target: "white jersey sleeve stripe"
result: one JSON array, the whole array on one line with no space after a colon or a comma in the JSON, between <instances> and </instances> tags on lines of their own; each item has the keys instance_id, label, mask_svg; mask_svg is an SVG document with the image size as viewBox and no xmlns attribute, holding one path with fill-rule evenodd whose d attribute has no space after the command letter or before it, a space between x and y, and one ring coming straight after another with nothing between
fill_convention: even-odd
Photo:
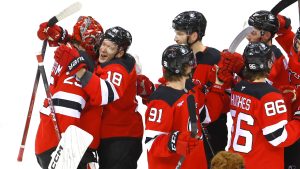
<instances>
[{"instance_id":1,"label":"white jersey sleeve stripe","mask_svg":"<svg viewBox=\"0 0 300 169\"><path fill-rule=\"evenodd\" d=\"M283 127L287 124L287 120L283 120L277 123L266 127L262 129L263 133L263 135L267 135L274 132L279 129Z\"/></svg>"},{"instance_id":2,"label":"white jersey sleeve stripe","mask_svg":"<svg viewBox=\"0 0 300 169\"><path fill-rule=\"evenodd\" d=\"M287 132L285 128L284 126L284 128L281 135L278 137L274 139L269 141L269 143L273 145L274 146L276 146L283 142L287 139Z\"/></svg>"},{"instance_id":3,"label":"white jersey sleeve stripe","mask_svg":"<svg viewBox=\"0 0 300 169\"><path fill-rule=\"evenodd\" d=\"M271 144L274 146L276 146L283 142L287 139L287 132L285 128L286 123L287 125L287 120L283 120L275 124L264 128L263 130L263 134L269 142Z\"/></svg>"},{"instance_id":4,"label":"white jersey sleeve stripe","mask_svg":"<svg viewBox=\"0 0 300 169\"><path fill-rule=\"evenodd\" d=\"M102 97L102 101L101 105L104 105L108 104L108 97L109 93L108 92L108 88L105 82L105 80L101 79L100 78L101 92Z\"/></svg>"},{"instance_id":5,"label":"white jersey sleeve stripe","mask_svg":"<svg viewBox=\"0 0 300 169\"><path fill-rule=\"evenodd\" d=\"M66 92L60 91L56 93L52 96L52 99L57 99L55 98L59 99L70 100L68 101L78 102L80 105L81 103L81 106L82 110L85 106L86 102L84 98L82 96Z\"/></svg>"},{"instance_id":6,"label":"white jersey sleeve stripe","mask_svg":"<svg viewBox=\"0 0 300 169\"><path fill-rule=\"evenodd\" d=\"M203 106L199 109L199 113L202 113L204 110L205 114L205 117L203 121L202 122L202 123L207 124L211 122L211 118L210 117L209 112L206 106L205 105Z\"/></svg>"},{"instance_id":7,"label":"white jersey sleeve stripe","mask_svg":"<svg viewBox=\"0 0 300 169\"><path fill-rule=\"evenodd\" d=\"M109 103L118 99L119 99L119 96L116 90L114 85L110 82L102 79L100 79L101 91L102 96L102 100L101 105L105 105Z\"/></svg>"},{"instance_id":8,"label":"white jersey sleeve stripe","mask_svg":"<svg viewBox=\"0 0 300 169\"><path fill-rule=\"evenodd\" d=\"M67 116L76 118L80 118L80 112L77 110L73 109L60 106L54 106L55 112L58 114L66 115ZM46 115L49 115L51 111L50 108L50 106L46 107L48 108L43 107L40 112Z\"/></svg>"},{"instance_id":9,"label":"white jersey sleeve stripe","mask_svg":"<svg viewBox=\"0 0 300 169\"><path fill-rule=\"evenodd\" d=\"M163 132L152 130L145 130L145 139L146 137L145 141L145 145L147 150L149 151L151 149L152 145L155 140L156 137L160 135L165 134L165 135L169 133L165 132Z\"/></svg>"}]
</instances>

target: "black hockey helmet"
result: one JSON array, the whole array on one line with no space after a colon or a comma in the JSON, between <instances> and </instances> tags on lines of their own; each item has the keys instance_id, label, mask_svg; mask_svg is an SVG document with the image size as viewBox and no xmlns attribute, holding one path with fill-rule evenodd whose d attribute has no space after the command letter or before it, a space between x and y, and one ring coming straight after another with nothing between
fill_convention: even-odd
<instances>
[{"instance_id":1,"label":"black hockey helmet","mask_svg":"<svg viewBox=\"0 0 300 169\"><path fill-rule=\"evenodd\" d=\"M272 35L275 35L275 32L276 34L279 28L279 23L278 18L269 11L263 10L261 10L256 12L249 17L248 22L249 25L259 29L262 30L271 32Z\"/></svg>"},{"instance_id":2,"label":"black hockey helmet","mask_svg":"<svg viewBox=\"0 0 300 169\"><path fill-rule=\"evenodd\" d=\"M184 65L189 65L193 67L197 64L196 63L194 55L192 49L186 45L180 44L181 45L177 44L169 46L165 49L162 55L162 64L163 68L175 74L180 74L184 73L183 70Z\"/></svg>"},{"instance_id":3,"label":"black hockey helmet","mask_svg":"<svg viewBox=\"0 0 300 169\"><path fill-rule=\"evenodd\" d=\"M298 49L297 44L297 40L300 40L300 26L297 30L296 34L295 32L294 42L293 40L293 45L295 52L299 52Z\"/></svg>"},{"instance_id":4,"label":"black hockey helmet","mask_svg":"<svg viewBox=\"0 0 300 169\"><path fill-rule=\"evenodd\" d=\"M190 34L196 31L201 39L205 34L206 27L207 23L206 19L202 13L195 11L185 11L176 16L172 22L172 27L176 30L181 30L186 31L187 34Z\"/></svg>"},{"instance_id":5,"label":"black hockey helmet","mask_svg":"<svg viewBox=\"0 0 300 169\"><path fill-rule=\"evenodd\" d=\"M132 42L132 37L129 31L128 31L121 27L118 26L114 27L107 29L101 38L100 45L104 39L107 39L117 44L118 46L118 47L122 48L126 51L128 49Z\"/></svg>"},{"instance_id":6,"label":"black hockey helmet","mask_svg":"<svg viewBox=\"0 0 300 169\"><path fill-rule=\"evenodd\" d=\"M256 42L254 43L249 43L246 47L243 54L244 59L246 68L250 70L251 71L264 71L269 69L268 65L269 61L271 61L273 54L271 49L266 43L262 42Z\"/></svg>"}]
</instances>

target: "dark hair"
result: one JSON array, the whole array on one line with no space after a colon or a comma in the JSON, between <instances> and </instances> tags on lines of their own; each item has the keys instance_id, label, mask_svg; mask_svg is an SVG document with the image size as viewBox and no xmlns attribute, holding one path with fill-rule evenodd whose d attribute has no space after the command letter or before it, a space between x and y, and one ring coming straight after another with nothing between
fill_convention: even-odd
<instances>
[{"instance_id":1,"label":"dark hair","mask_svg":"<svg viewBox=\"0 0 300 169\"><path fill-rule=\"evenodd\" d=\"M254 72L250 70L246 67L245 67L242 72L242 75L244 79L251 81L253 81L260 78L268 77L269 71L270 73L270 68L267 69L263 71L258 72Z\"/></svg>"},{"instance_id":2,"label":"dark hair","mask_svg":"<svg viewBox=\"0 0 300 169\"><path fill-rule=\"evenodd\" d=\"M184 64L182 67L183 73L181 74L175 74L172 72L166 69L163 70L163 76L166 80L171 82L178 81L179 81L181 77L186 76L187 76L186 72L189 65L188 64Z\"/></svg>"}]
</instances>

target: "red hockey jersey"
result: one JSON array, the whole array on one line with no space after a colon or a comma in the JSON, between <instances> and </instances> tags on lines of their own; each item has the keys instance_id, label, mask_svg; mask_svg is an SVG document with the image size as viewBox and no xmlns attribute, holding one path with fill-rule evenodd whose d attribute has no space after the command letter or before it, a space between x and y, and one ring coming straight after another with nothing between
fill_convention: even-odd
<instances>
[{"instance_id":1,"label":"red hockey jersey","mask_svg":"<svg viewBox=\"0 0 300 169\"><path fill-rule=\"evenodd\" d=\"M268 78L271 82L272 86L276 87L274 88L278 88L281 86L288 85L289 83L289 75L287 71L286 72L288 62L286 62L285 58L282 53L281 50L274 45L272 45L271 48L272 52L273 51L275 58L274 62L270 71Z\"/></svg>"},{"instance_id":2,"label":"red hockey jersey","mask_svg":"<svg viewBox=\"0 0 300 169\"><path fill-rule=\"evenodd\" d=\"M230 111L233 118L232 136L229 150L235 152L239 153L245 158L245 168L250 169L263 169L265 168L280 169L284 168L284 149L282 148L293 144L300 136L300 121L297 120L287 121L287 110L282 96L277 89L264 82L258 83L251 83L247 81L242 81L234 87L231 96Z\"/></svg>"},{"instance_id":3,"label":"red hockey jersey","mask_svg":"<svg viewBox=\"0 0 300 169\"><path fill-rule=\"evenodd\" d=\"M221 58L220 52L217 49L209 47L205 47L207 48L202 52L198 52L195 54L197 66L195 70L193 75L193 79L199 80L202 84L206 84L208 81L208 79L209 73L214 65L214 64L218 64L220 62Z\"/></svg>"},{"instance_id":4,"label":"red hockey jersey","mask_svg":"<svg viewBox=\"0 0 300 169\"><path fill-rule=\"evenodd\" d=\"M182 90L178 90L162 85L150 96L150 101L145 114L146 128L145 132L146 138L146 143L149 169L154 169L161 168L168 169L175 168L181 156L168 150L168 146L169 134L173 131L190 131L190 125L187 98L188 95L194 92L197 108L196 112L204 112L204 123L208 123L217 119L223 110L224 104L230 100L219 93L211 92L206 96L202 93L201 88L197 86L187 94ZM198 169L207 168L207 164L202 139L200 144L185 159L182 166L182 169ZM198 118L198 133L201 134L200 121L200 114L197 114ZM212 115L208 112L216 112ZM207 97L211 99L208 100L204 99Z\"/></svg>"},{"instance_id":5,"label":"red hockey jersey","mask_svg":"<svg viewBox=\"0 0 300 169\"><path fill-rule=\"evenodd\" d=\"M96 149L99 145L99 141L100 139L99 135L99 131L101 119L102 107L100 106L90 106L89 99L88 95L84 91L79 81L73 76L68 76L64 74L56 79L56 84L51 86L52 99L55 111L56 117L60 132L62 133L66 130L69 125L75 125L79 127L93 135L94 139L90 146L90 148ZM58 141L50 115L50 106L44 106L40 112L40 122L36 136L35 147L35 153L39 154L57 146L59 141Z\"/></svg>"},{"instance_id":6,"label":"red hockey jersey","mask_svg":"<svg viewBox=\"0 0 300 169\"><path fill-rule=\"evenodd\" d=\"M97 66L96 74L93 74L87 85L83 88L90 97L93 105L105 105L103 108L102 121L101 134L101 138L122 137L142 137L143 133L143 127L142 118L137 109L137 102L135 98L136 94L136 83L137 77L135 67L135 61L133 57L126 54L123 58L115 59L103 64Z\"/></svg>"}]
</instances>

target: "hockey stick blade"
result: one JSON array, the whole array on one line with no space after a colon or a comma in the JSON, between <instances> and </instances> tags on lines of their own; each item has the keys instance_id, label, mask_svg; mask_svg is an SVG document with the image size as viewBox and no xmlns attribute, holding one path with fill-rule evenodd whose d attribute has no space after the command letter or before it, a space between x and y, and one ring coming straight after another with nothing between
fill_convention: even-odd
<instances>
[{"instance_id":1,"label":"hockey stick blade","mask_svg":"<svg viewBox=\"0 0 300 169\"><path fill-rule=\"evenodd\" d=\"M284 10L284 9L292 4L298 0L282 0L279 2L272 8L270 12L275 15L279 14L280 12Z\"/></svg>"},{"instance_id":2,"label":"hockey stick blade","mask_svg":"<svg viewBox=\"0 0 300 169\"><path fill-rule=\"evenodd\" d=\"M190 119L190 123L191 137L196 137L196 136L198 132L197 121L196 112L195 99L193 95L190 95L187 97L188 109ZM180 169L185 159L184 155L183 157L182 155L180 159L178 162L176 167L174 168L176 169Z\"/></svg>"},{"instance_id":3,"label":"hockey stick blade","mask_svg":"<svg viewBox=\"0 0 300 169\"><path fill-rule=\"evenodd\" d=\"M71 15L80 10L82 6L80 2L76 2L65 9L57 15L51 18L48 23L48 26L52 26L63 19Z\"/></svg>"},{"instance_id":4,"label":"hockey stick blade","mask_svg":"<svg viewBox=\"0 0 300 169\"><path fill-rule=\"evenodd\" d=\"M18 155L17 160L21 162L23 159L23 155L28 132L32 114L35 98L39 81L40 77L40 72L38 68L37 67L36 79L35 77L34 85L32 93L31 99L27 116L23 134L21 144ZM48 26L52 26L63 19L80 10L81 8L81 4L78 2L71 5L55 16L51 18L48 22ZM44 40L43 43L41 54L43 57L44 58L46 50L47 44L47 40Z\"/></svg>"},{"instance_id":5,"label":"hockey stick blade","mask_svg":"<svg viewBox=\"0 0 300 169\"><path fill-rule=\"evenodd\" d=\"M253 27L249 26L247 27L238 34L230 45L228 49L228 50L230 53L234 53L239 45L242 41L247 35L248 34L253 30Z\"/></svg>"},{"instance_id":6,"label":"hockey stick blade","mask_svg":"<svg viewBox=\"0 0 300 169\"><path fill-rule=\"evenodd\" d=\"M92 141L93 140L93 136L87 132L73 125L70 125L67 129L65 133L63 135L56 149L52 154L51 156L52 158L48 167L48 169L76 169L78 166L85 152Z\"/></svg>"}]
</instances>

